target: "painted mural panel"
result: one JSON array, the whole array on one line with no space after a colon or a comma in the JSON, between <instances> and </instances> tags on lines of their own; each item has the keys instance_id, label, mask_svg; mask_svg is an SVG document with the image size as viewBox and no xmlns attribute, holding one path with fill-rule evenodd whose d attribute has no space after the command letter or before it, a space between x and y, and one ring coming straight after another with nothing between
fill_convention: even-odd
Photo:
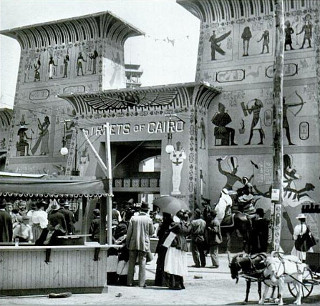
<instances>
[{"instance_id":1,"label":"painted mural panel","mask_svg":"<svg viewBox=\"0 0 320 306\"><path fill-rule=\"evenodd\" d=\"M49 155L50 149L49 150L50 144L49 146L51 135L51 115L46 108L42 108L42 109L17 112L18 124L17 121L13 129L14 132L13 143L14 144L11 149L11 157L32 156L37 156L41 155L44 156Z\"/></svg>"},{"instance_id":2,"label":"painted mural panel","mask_svg":"<svg viewBox=\"0 0 320 306\"><path fill-rule=\"evenodd\" d=\"M222 26L217 23L213 23L211 24L207 24L202 27L201 34L204 40L200 42L203 52L203 62L213 64L217 61L229 61L233 59L232 49L233 39L233 35L234 35L232 26L230 24Z\"/></svg>"},{"instance_id":3,"label":"painted mural panel","mask_svg":"<svg viewBox=\"0 0 320 306\"><path fill-rule=\"evenodd\" d=\"M271 88L260 88L260 89L228 91L223 92L217 99L217 103L210 108L208 128L212 136L208 139L210 148L217 146L256 145L264 145L271 146L273 142L272 129L272 117L273 93ZM303 145L305 146L319 144L317 114L318 110L314 88L316 84L310 84L305 86L287 87L284 89L283 110L284 145ZM314 131L311 136L310 130Z\"/></svg>"},{"instance_id":4,"label":"painted mural panel","mask_svg":"<svg viewBox=\"0 0 320 306\"><path fill-rule=\"evenodd\" d=\"M227 22L215 23L210 23L202 22L201 27L196 80L205 80L212 83L231 85L237 82L245 83L260 82L272 82L273 73L274 31L273 16L260 16L241 19ZM317 23L318 21L317 12L312 10L304 11L300 11L287 12L285 18L285 59L286 63L284 71L285 79L297 79L315 76L314 44L318 29ZM221 37L221 41L217 42L213 47L208 43L213 31L215 31L216 40ZM215 52L215 59L210 58L213 49Z\"/></svg>"},{"instance_id":5,"label":"painted mural panel","mask_svg":"<svg viewBox=\"0 0 320 306\"><path fill-rule=\"evenodd\" d=\"M262 207L270 216L271 210L271 192L273 167L271 155L256 155L248 153L248 155L233 155L211 156L209 160L209 169L211 169L210 182L210 186L216 186L210 189L211 194L210 197L214 203L218 202L219 196L222 188L226 188L230 191L235 191L243 186L246 178L252 186L253 193L257 199L255 207ZM298 223L296 217L302 210L303 206L311 203L315 203L319 197L319 180L318 169L313 166L319 164L319 158L318 154L311 154L307 156L303 154L284 154L284 173L283 186L284 190L282 231L283 248L288 252L293 247L292 236L294 226ZM319 219L320 214L308 213L307 221L316 237L320 237Z\"/></svg>"},{"instance_id":6,"label":"painted mural panel","mask_svg":"<svg viewBox=\"0 0 320 306\"><path fill-rule=\"evenodd\" d=\"M209 134L207 129L208 125L206 110L202 109L199 109L197 118L198 126L197 132L198 134L197 140L198 150L197 170L198 175L196 176L199 178L196 183L197 187L196 189L198 193L196 202L198 206L202 202L201 198L209 198L208 190L209 188L208 153L207 148L208 150L208 140Z\"/></svg>"},{"instance_id":7,"label":"painted mural panel","mask_svg":"<svg viewBox=\"0 0 320 306\"><path fill-rule=\"evenodd\" d=\"M264 54L272 55L274 47L273 46L273 27L274 29L273 20L273 16L264 16L264 18L259 17L249 18L247 20L243 19L238 21L237 31L239 40L238 47L238 59L242 59L243 57L254 56L260 56Z\"/></svg>"},{"instance_id":8,"label":"painted mural panel","mask_svg":"<svg viewBox=\"0 0 320 306\"><path fill-rule=\"evenodd\" d=\"M75 78L81 76L100 73L101 61L100 63L102 44L100 41L85 41L80 43L72 43L55 46L50 46L46 48L32 50L34 49L23 50L21 59L22 67L20 82L24 84L27 83L40 82L68 78Z\"/></svg>"}]
</instances>

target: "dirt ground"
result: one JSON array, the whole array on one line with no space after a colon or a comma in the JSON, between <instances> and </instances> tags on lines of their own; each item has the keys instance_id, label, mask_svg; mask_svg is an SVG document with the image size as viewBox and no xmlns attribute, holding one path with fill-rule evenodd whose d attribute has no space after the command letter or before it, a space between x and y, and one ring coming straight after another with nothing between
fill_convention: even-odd
<instances>
[{"instance_id":1,"label":"dirt ground","mask_svg":"<svg viewBox=\"0 0 320 306\"><path fill-rule=\"evenodd\" d=\"M228 260L226 254L220 255L220 267L217 269L210 268L211 260L207 256L207 266L204 268L198 268L192 267L193 263L191 253L188 253L189 276L184 280L186 289L178 291L152 286L155 274L156 264L156 257L147 266L147 288L114 286L109 286L106 289L107 293L97 294L74 294L70 297L66 298L49 298L45 296L0 297L0 305L141 305L239 305L243 305L245 295L246 281L241 277L237 285L231 278L228 266ZM316 305L320 305L320 286L314 286L311 296L303 300L304 305L312 304ZM249 299L249 305L254 305L258 304L258 300L257 283L252 283ZM291 304L295 301L287 289L286 289L284 303Z\"/></svg>"}]
</instances>

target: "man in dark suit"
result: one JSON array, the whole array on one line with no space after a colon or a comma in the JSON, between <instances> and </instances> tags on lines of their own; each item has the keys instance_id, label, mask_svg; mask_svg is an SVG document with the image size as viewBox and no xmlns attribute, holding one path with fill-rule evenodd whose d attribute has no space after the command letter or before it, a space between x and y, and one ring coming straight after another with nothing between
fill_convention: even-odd
<instances>
[{"instance_id":1,"label":"man in dark suit","mask_svg":"<svg viewBox=\"0 0 320 306\"><path fill-rule=\"evenodd\" d=\"M63 199L62 198L59 202L60 208L58 211L63 214L66 222L67 230L67 234L73 235L72 234L74 233L74 226L75 220L73 212L69 210L69 203Z\"/></svg>"},{"instance_id":2,"label":"man in dark suit","mask_svg":"<svg viewBox=\"0 0 320 306\"><path fill-rule=\"evenodd\" d=\"M269 221L268 220L264 218L264 210L261 208L257 208L256 211L256 215L254 219L253 220L251 238L251 254L259 253L263 252L267 252L268 244L269 225Z\"/></svg>"},{"instance_id":3,"label":"man in dark suit","mask_svg":"<svg viewBox=\"0 0 320 306\"><path fill-rule=\"evenodd\" d=\"M6 205L7 204L3 203L3 200L0 200L0 242L11 242L12 240L13 229L12 228L12 220L10 215L5 209Z\"/></svg>"},{"instance_id":4,"label":"man in dark suit","mask_svg":"<svg viewBox=\"0 0 320 306\"><path fill-rule=\"evenodd\" d=\"M145 268L147 256L147 252L150 252L150 236L154 235L154 230L153 223L151 219L148 214L149 207L148 203L142 202L139 214L132 217L129 223L127 235L126 245L129 250L129 263L127 283L128 287L133 285L134 271L135 264L138 258L139 268L139 287L145 287Z\"/></svg>"},{"instance_id":5,"label":"man in dark suit","mask_svg":"<svg viewBox=\"0 0 320 306\"><path fill-rule=\"evenodd\" d=\"M44 245L60 245L61 243L61 238L58 238L58 236L64 236L65 234L65 232L58 223L55 227L49 222L47 228L43 229L39 238L35 241L35 245L41 246Z\"/></svg>"},{"instance_id":6,"label":"man in dark suit","mask_svg":"<svg viewBox=\"0 0 320 306\"><path fill-rule=\"evenodd\" d=\"M65 218L63 213L61 213L60 209L60 205L56 203L55 203L51 205L51 210L49 214L48 215L48 220L54 228L56 225L60 225L65 232L67 232L67 226Z\"/></svg>"}]
</instances>

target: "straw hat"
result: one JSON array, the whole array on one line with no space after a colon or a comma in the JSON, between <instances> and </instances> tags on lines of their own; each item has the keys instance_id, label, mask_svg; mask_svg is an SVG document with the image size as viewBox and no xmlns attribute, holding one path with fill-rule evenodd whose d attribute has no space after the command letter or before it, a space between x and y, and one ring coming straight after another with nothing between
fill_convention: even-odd
<instances>
[{"instance_id":1,"label":"straw hat","mask_svg":"<svg viewBox=\"0 0 320 306\"><path fill-rule=\"evenodd\" d=\"M52 203L51 209L54 210L59 210L60 206L59 204L55 203L53 205Z\"/></svg>"},{"instance_id":2,"label":"straw hat","mask_svg":"<svg viewBox=\"0 0 320 306\"><path fill-rule=\"evenodd\" d=\"M298 219L306 219L306 215L302 213L298 214L299 215L295 218Z\"/></svg>"}]
</instances>

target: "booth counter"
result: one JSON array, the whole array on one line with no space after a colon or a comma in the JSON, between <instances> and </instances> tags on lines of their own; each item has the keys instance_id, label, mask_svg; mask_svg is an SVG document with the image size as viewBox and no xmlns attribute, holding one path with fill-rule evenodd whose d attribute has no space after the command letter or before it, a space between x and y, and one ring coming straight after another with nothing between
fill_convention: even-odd
<instances>
[{"instance_id":1,"label":"booth counter","mask_svg":"<svg viewBox=\"0 0 320 306\"><path fill-rule=\"evenodd\" d=\"M68 291L74 293L98 293L107 292L107 274L108 260L107 253L109 248L115 246L101 245L97 243L91 243L86 245L54 246L0 246L0 295L23 295L56 293Z\"/></svg>"}]
</instances>

